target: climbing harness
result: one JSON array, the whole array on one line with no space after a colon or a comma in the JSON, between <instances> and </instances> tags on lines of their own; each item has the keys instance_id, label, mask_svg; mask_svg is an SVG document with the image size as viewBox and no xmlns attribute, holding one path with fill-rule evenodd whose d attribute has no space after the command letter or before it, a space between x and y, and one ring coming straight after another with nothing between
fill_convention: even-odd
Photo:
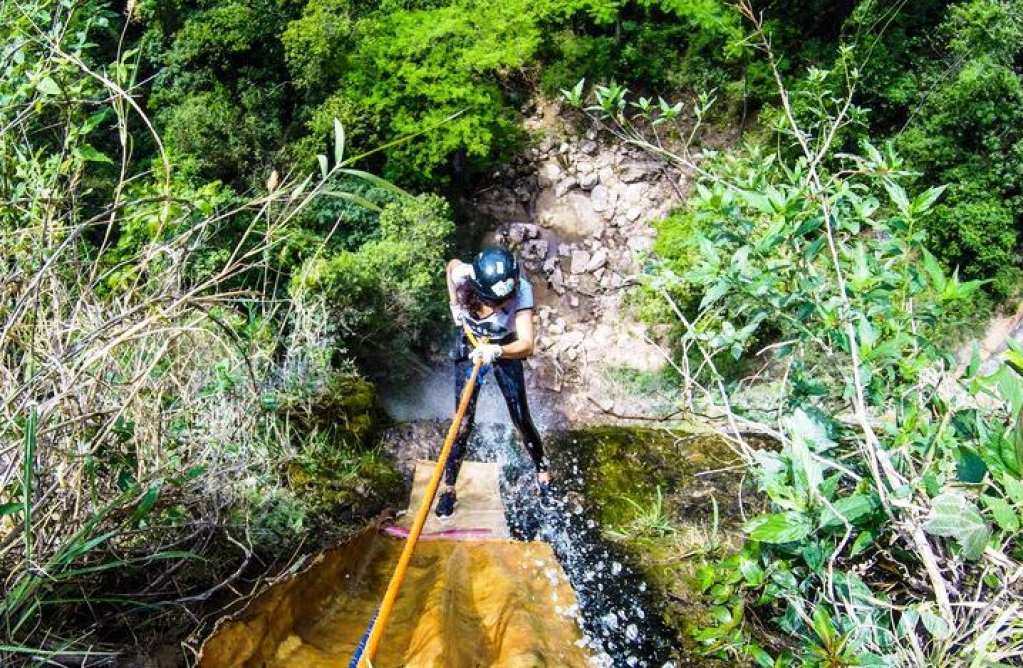
<instances>
[{"instance_id":1,"label":"climbing harness","mask_svg":"<svg viewBox=\"0 0 1023 668\"><path fill-rule=\"evenodd\" d=\"M463 326L463 330L474 350L490 343L490 337L476 337L467 324ZM479 371L477 381L479 385L483 386L488 383L486 376L491 371L491 365L482 365ZM466 378L469 378L473 372L473 368L466 368Z\"/></svg>"},{"instance_id":2,"label":"climbing harness","mask_svg":"<svg viewBox=\"0 0 1023 668\"><path fill-rule=\"evenodd\" d=\"M436 465L427 487L422 503L417 512L399 560L382 601L350 663L350 668L373 668L372 663L379 645L399 589L405 576L412 554L421 534L439 485L448 458L452 448L461 422L467 409L475 387L481 366L477 361L473 366L470 376L463 391L453 420L449 429ZM477 346L479 340L466 329L470 342Z\"/></svg>"}]
</instances>

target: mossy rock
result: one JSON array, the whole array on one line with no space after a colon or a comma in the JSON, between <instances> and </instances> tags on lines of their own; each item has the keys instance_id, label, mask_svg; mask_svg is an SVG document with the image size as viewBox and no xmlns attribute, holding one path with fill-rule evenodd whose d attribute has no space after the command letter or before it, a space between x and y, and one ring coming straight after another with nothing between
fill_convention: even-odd
<instances>
[{"instance_id":1,"label":"mossy rock","mask_svg":"<svg viewBox=\"0 0 1023 668\"><path fill-rule=\"evenodd\" d=\"M287 474L289 487L299 496L312 512L333 514L346 511L355 516L360 516L393 500L403 489L400 475L390 460L374 449L335 451L318 458L308 455L300 461L289 463Z\"/></svg>"},{"instance_id":2,"label":"mossy rock","mask_svg":"<svg viewBox=\"0 0 1023 668\"><path fill-rule=\"evenodd\" d=\"M563 484L568 492L578 492L586 501L604 536L622 548L633 566L651 586L665 622L677 635L677 641L686 654L697 657L696 648L689 638L689 627L707 621L709 614L694 577L702 559L712 550L727 552L738 547L741 539L738 529L740 518L738 500L743 477L732 468L741 463L739 457L719 435L661 429L614 426L601 426L562 433L553 439L550 448L557 471L578 471L577 479L563 474ZM718 665L709 659L699 658L700 665Z\"/></svg>"},{"instance_id":3,"label":"mossy rock","mask_svg":"<svg viewBox=\"0 0 1023 668\"><path fill-rule=\"evenodd\" d=\"M332 371L313 387L305 388L295 392L279 392L274 395L271 402L275 412L287 419L296 439L303 441L313 434L319 434L338 447L360 447L372 443L384 418L384 414L377 400L376 390L373 384L354 371Z\"/></svg>"},{"instance_id":4,"label":"mossy rock","mask_svg":"<svg viewBox=\"0 0 1023 668\"><path fill-rule=\"evenodd\" d=\"M573 467L567 463L574 460L580 472L581 493L595 506L600 521L606 527L623 526L636 518L638 507L647 508L657 502L659 489L662 503L667 503L672 513L689 519L712 518L714 503L709 499L712 493L717 501L719 515L726 518L734 512L738 489L737 481L725 476L697 476L698 473L735 466L740 460L723 439L713 434L688 434L662 429L613 426L600 426L567 432L558 436L552 444L552 455L565 471Z\"/></svg>"}]
</instances>

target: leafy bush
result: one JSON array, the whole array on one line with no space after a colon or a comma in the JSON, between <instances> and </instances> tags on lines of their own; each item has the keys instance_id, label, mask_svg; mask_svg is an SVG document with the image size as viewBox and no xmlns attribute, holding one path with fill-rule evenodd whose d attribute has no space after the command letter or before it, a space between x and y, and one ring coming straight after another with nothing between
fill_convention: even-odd
<instances>
[{"instance_id":1,"label":"leafy bush","mask_svg":"<svg viewBox=\"0 0 1023 668\"><path fill-rule=\"evenodd\" d=\"M97 42L118 43L111 15L100 2L62 4L43 1L0 5L0 36L10 63L0 70L0 125L10 130L0 135L0 421L0 574L4 583L0 605L0 663L12 665L22 659L57 661L73 655L109 660L127 637L184 635L195 620L186 612L228 586L239 586L250 558L276 556L282 545L299 543L322 505L290 486L287 467L294 459L315 467L318 454L346 464L345 476L328 480L337 501L356 516L380 500L374 487L360 489L363 471L393 490L397 476L373 449L371 394L348 363L328 368L325 393L295 369L276 367L298 345L278 338L282 329L300 338L309 329L274 289L272 258L289 226L324 190L343 197L336 174L355 175L341 165L317 179L272 176L253 200L242 200L219 184L197 184L178 175L159 135L151 132L135 94L138 73L129 54L110 63ZM269 387L285 387L308 402L274 413L264 402ZM327 453L310 446L325 430L323 411L337 421ZM152 161L137 161L133 151L146 141L156 147ZM317 347L332 364L337 351L323 338ZM221 35L223 50L234 49L234 36ZM405 222L392 212L388 230ZM307 433L288 434L293 423Z\"/></svg>"},{"instance_id":2,"label":"leafy bush","mask_svg":"<svg viewBox=\"0 0 1023 668\"><path fill-rule=\"evenodd\" d=\"M899 143L913 165L923 169L929 182L938 179L950 182L949 198L928 227L934 240L933 246L948 266L958 267L968 277L998 277L996 286L1003 297L1011 292L1012 269L1019 266L1017 224L1023 217L1023 134L1019 130L1023 117L1023 83L1012 71L988 61L979 61L965 67L954 80L938 90L917 120L900 138Z\"/></svg>"},{"instance_id":3,"label":"leafy bush","mask_svg":"<svg viewBox=\"0 0 1023 668\"><path fill-rule=\"evenodd\" d=\"M364 243L357 251L343 251L331 257L314 257L307 261L292 281L291 292L295 299L301 301L323 299L339 329L340 342L365 372L378 377L401 369L401 365L413 362L411 352L427 350L434 342L432 338L448 320L444 271L454 229L448 204L438 196L423 195L387 204L380 216L381 238Z\"/></svg>"},{"instance_id":4,"label":"leafy bush","mask_svg":"<svg viewBox=\"0 0 1023 668\"><path fill-rule=\"evenodd\" d=\"M764 190L747 190L743 181L718 180L715 166L688 204L709 220L699 258L683 276L704 294L699 308L717 313L718 333L688 331L709 357L741 353L768 322L777 330L776 363L784 365L788 382L778 404L788 415L778 428L781 452L746 451L760 491L771 500L772 510L746 523L750 544L739 556L705 569L704 589L719 608L720 623L695 635L715 652L743 652L767 666L774 660L746 634L743 610L769 616L782 630L803 640L797 662L894 661L918 632L944 638L934 627L971 628L978 621L952 615L945 583L934 576L924 594L884 578L869 566L881 559L897 559L912 571L955 558L957 582L975 582L981 572L967 565L982 558L990 538L1014 554L1013 509L1002 520L983 510L976 495L963 495L962 483L980 483L984 493L1001 500L1018 480L1019 455L991 448L989 437L1015 438L1002 421L1007 406L978 412L973 396L990 393L1013 410L1021 379L985 380L943 371L949 359L930 339L952 303L974 294L978 286L948 277L921 244L920 225L942 191L928 190L910 198L896 181L898 159L868 148L868 157L853 157L852 177L828 177L827 186L811 197L804 164L787 168L752 156L745 167L768 181ZM867 599L885 601L898 596L928 630L918 631L912 618L862 603ZM953 538L946 548L957 557L937 557L921 532ZM936 403L931 389L940 383L963 383L954 397ZM941 525L944 504L957 504L959 523L947 530ZM942 423L968 420L977 427L943 434ZM1000 630L1019 641L1023 630L1009 626ZM932 644L932 661L949 651ZM998 648L990 644L977 650L996 657ZM851 424L837 417L843 408L852 412ZM994 594L1001 585L993 579L983 585ZM891 426L878 422L888 412L895 413ZM903 529L903 522L921 522L916 529ZM899 557L883 546L899 544ZM837 360L851 355L851 369Z\"/></svg>"},{"instance_id":5,"label":"leafy bush","mask_svg":"<svg viewBox=\"0 0 1023 668\"><path fill-rule=\"evenodd\" d=\"M926 248L927 226L946 187L906 190L916 177L890 145L881 150L865 143L857 154L839 153L835 139L849 119L847 97L828 89L829 77L817 75L821 83L820 105L797 115L790 91L779 90L783 125L772 148L721 156L704 150L702 161L694 162L688 148L667 148L649 128L674 111L669 105L650 115L614 86L595 88L596 103L586 109L619 136L700 177L681 214L664 225L670 233L687 224L699 228L698 254L669 234L658 250L670 255L651 265L648 285L667 300L683 329L676 350L696 354L701 363L680 367L698 413L712 406L729 418L724 433L744 459L769 507L745 523L746 547L732 559L709 559L699 578L712 608L713 622L694 635L712 655L750 659L761 665L942 665L970 661L1003 661L1023 653L1023 626L1013 613L1018 603L1005 578L1019 567L1023 460L1023 351L1013 344L1008 364L981 376L979 355L963 370L936 339L960 302L977 294L981 284L948 273ZM725 375L721 360L746 357L769 358L779 380L773 405L740 409L743 384L758 381ZM778 449L756 449L743 435L749 427L772 434ZM687 313L671 295L699 295L699 304ZM767 621L795 643L762 632ZM759 30L758 15L744 2L743 9ZM964 113L983 113L983 103ZM758 345L766 332L770 346Z\"/></svg>"}]
</instances>

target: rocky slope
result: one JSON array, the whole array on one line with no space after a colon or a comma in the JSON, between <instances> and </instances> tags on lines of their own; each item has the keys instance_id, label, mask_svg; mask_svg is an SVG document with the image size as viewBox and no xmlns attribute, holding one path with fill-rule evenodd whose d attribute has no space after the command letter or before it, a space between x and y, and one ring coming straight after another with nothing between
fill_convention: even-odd
<instances>
[{"instance_id":1,"label":"rocky slope","mask_svg":"<svg viewBox=\"0 0 1023 668\"><path fill-rule=\"evenodd\" d=\"M557 110L547 108L526 124L537 139L535 147L492 174L491 184L476 194L472 203L480 213L497 221L491 240L504 242L517 251L531 277L537 297L538 354L529 360L531 384L547 392L558 393L559 410L572 422L591 422L624 416L655 417L669 410L625 387L623 379L629 371L654 372L666 364L662 351L654 342L659 334L635 319L628 298L629 288L638 282L642 267L657 234L652 224L678 205L685 183L675 183L662 165L636 149L603 143L594 129L577 136L557 117Z\"/></svg>"}]
</instances>

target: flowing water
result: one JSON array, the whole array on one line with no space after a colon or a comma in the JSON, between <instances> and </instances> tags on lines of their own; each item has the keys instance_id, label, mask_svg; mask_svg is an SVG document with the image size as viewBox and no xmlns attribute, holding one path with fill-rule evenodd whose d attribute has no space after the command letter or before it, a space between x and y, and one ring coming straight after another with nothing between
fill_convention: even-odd
<instances>
[{"instance_id":1,"label":"flowing water","mask_svg":"<svg viewBox=\"0 0 1023 668\"><path fill-rule=\"evenodd\" d=\"M501 491L508 523L514 537L521 540L541 540L551 545L576 593L577 609L562 611L576 618L584 632L583 642L592 650L601 666L654 667L674 666L673 632L664 624L645 581L630 568L620 550L600 537L600 528L579 492L584 487L577 460L571 452L552 453L557 484L548 497L540 498L533 467L520 445L518 435L509 424L503 401L496 387L484 387L479 403L476 428L466 459L498 463L502 469ZM391 395L386 402L389 412L400 420L449 419L453 402L450 376L442 370L426 378L422 384ZM541 402L534 406L534 417L542 433L549 435L548 426L559 418L555 406Z\"/></svg>"},{"instance_id":2,"label":"flowing water","mask_svg":"<svg viewBox=\"0 0 1023 668\"><path fill-rule=\"evenodd\" d=\"M548 497L542 498L535 483L534 469L523 453L514 430L504 425L486 425L479 429L469 456L485 461L493 461L502 465L502 495L512 536L521 540L541 540L551 545L575 591L579 610L574 612L585 634L585 641L604 666L657 667L672 665L672 632L663 623L645 582L628 566L626 557L613 545L601 538L599 526L575 490L582 488L578 469L569 458L568 470L554 468L559 481Z\"/></svg>"}]
</instances>

